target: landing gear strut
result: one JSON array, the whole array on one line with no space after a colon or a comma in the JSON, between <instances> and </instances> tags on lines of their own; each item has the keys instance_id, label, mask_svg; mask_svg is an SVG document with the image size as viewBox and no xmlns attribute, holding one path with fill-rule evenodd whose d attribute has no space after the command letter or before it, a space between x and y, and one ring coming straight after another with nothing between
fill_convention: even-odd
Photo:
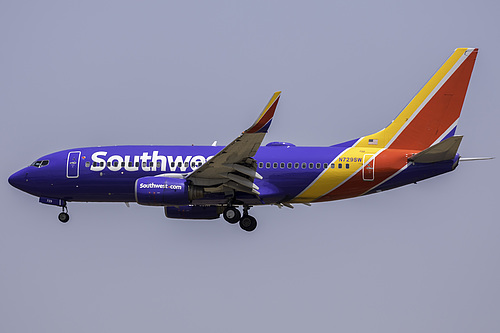
<instances>
[{"instance_id":1,"label":"landing gear strut","mask_svg":"<svg viewBox=\"0 0 500 333\"><path fill-rule=\"evenodd\" d=\"M254 231L257 226L257 222L256 219L248 214L248 211L250 207L246 204L243 208L243 215L240 220L239 224L242 229L248 232Z\"/></svg>"},{"instance_id":2,"label":"landing gear strut","mask_svg":"<svg viewBox=\"0 0 500 333\"><path fill-rule=\"evenodd\" d=\"M62 206L62 211L58 216L59 221L63 223L67 223L68 222L70 217L69 218L68 210L66 206Z\"/></svg>"}]
</instances>

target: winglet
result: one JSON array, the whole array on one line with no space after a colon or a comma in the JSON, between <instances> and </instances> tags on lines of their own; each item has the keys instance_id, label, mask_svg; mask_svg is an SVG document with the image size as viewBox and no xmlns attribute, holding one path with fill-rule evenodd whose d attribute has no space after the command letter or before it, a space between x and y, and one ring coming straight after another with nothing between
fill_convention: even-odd
<instances>
[{"instance_id":1,"label":"winglet","mask_svg":"<svg viewBox=\"0 0 500 333\"><path fill-rule=\"evenodd\" d=\"M279 91L274 93L274 94L266 106L263 111L253 125L243 133L267 133L269 127L273 118L276 108L282 91Z\"/></svg>"}]
</instances>

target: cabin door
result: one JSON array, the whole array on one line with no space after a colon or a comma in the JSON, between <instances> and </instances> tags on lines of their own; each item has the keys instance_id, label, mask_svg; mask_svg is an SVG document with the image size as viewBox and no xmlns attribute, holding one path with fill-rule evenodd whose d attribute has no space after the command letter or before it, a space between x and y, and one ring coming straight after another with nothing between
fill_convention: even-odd
<instances>
[{"instance_id":1,"label":"cabin door","mask_svg":"<svg viewBox=\"0 0 500 333\"><path fill-rule=\"evenodd\" d=\"M79 176L79 167L81 151L73 151L69 152L67 160L67 178L78 178Z\"/></svg>"},{"instance_id":2,"label":"cabin door","mask_svg":"<svg viewBox=\"0 0 500 333\"><path fill-rule=\"evenodd\" d=\"M374 179L375 165L375 161L374 154L365 154L363 157L363 167L362 176L364 181L373 181Z\"/></svg>"}]
</instances>

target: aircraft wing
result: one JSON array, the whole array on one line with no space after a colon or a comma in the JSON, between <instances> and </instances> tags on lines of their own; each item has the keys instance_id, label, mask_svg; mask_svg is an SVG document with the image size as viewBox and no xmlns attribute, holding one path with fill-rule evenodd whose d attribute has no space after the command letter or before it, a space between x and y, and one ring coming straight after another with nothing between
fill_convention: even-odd
<instances>
[{"instance_id":1,"label":"aircraft wing","mask_svg":"<svg viewBox=\"0 0 500 333\"><path fill-rule=\"evenodd\" d=\"M267 132L273 118L280 97L281 91L275 93L258 118L255 123L208 161L186 177L195 185L204 187L206 192L218 193L219 192L232 192L235 190L259 195L258 188L254 183L254 178L263 179L256 171L258 165L253 158L260 146Z\"/></svg>"}]
</instances>

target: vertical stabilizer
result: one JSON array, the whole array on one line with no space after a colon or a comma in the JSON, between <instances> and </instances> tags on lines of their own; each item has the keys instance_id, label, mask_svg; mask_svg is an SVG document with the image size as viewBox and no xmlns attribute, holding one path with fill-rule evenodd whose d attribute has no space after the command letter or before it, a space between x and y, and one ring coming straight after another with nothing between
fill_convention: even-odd
<instances>
[{"instance_id":1,"label":"vertical stabilizer","mask_svg":"<svg viewBox=\"0 0 500 333\"><path fill-rule=\"evenodd\" d=\"M361 138L356 145L362 147L411 149L423 150L453 135L459 118L478 50L477 48L458 48L417 94L390 125L386 128L374 134Z\"/></svg>"}]
</instances>

